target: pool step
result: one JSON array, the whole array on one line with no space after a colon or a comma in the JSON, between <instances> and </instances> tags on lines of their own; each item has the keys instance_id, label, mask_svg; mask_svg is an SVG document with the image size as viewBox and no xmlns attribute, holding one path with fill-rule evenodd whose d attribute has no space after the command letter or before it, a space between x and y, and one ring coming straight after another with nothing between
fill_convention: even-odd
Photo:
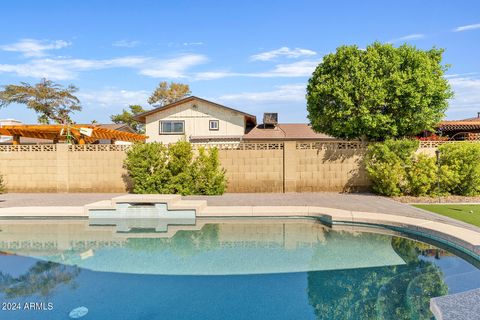
<instances>
[{"instance_id":1,"label":"pool step","mask_svg":"<svg viewBox=\"0 0 480 320\"><path fill-rule=\"evenodd\" d=\"M177 195L152 195L128 195L116 197L109 200L96 202L85 206L85 211L89 218L90 225L115 225L118 232L129 232L133 229L153 229L157 232L166 232L169 225L194 225L196 221L196 214L205 208L207 203L205 200L182 200L181 196Z\"/></svg>"}]
</instances>

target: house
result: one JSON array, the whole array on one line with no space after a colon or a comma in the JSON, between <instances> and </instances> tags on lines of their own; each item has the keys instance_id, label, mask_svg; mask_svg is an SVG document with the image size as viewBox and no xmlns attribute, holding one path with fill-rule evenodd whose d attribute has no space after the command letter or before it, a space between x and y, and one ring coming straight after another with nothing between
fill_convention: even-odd
<instances>
[{"instance_id":1,"label":"house","mask_svg":"<svg viewBox=\"0 0 480 320\"><path fill-rule=\"evenodd\" d=\"M223 105L194 96L191 96L175 102L143 113L136 116L135 119L145 124L145 134L149 137L146 142L153 142L172 143L184 139L191 142L240 142L245 132L256 125L256 117L252 115Z\"/></svg>"},{"instance_id":2,"label":"house","mask_svg":"<svg viewBox=\"0 0 480 320\"><path fill-rule=\"evenodd\" d=\"M480 112L478 112L476 117L459 120L442 121L438 126L437 131L441 132L442 136L446 136L453 140L480 140Z\"/></svg>"},{"instance_id":3,"label":"house","mask_svg":"<svg viewBox=\"0 0 480 320\"><path fill-rule=\"evenodd\" d=\"M194 143L238 143L242 141L248 142L299 140L337 140L327 135L314 132L308 124L280 124L276 122L277 114L265 114L263 124L257 125L256 116L210 101L198 97L192 96L170 104L137 115L135 119L145 124L147 138L147 142L173 143L182 139ZM270 116L267 121L266 115Z\"/></svg>"}]
</instances>

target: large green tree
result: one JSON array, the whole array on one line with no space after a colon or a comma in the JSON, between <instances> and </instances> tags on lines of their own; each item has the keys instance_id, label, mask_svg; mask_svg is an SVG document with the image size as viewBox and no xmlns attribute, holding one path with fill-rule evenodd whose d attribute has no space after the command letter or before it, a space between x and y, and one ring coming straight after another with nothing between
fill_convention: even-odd
<instances>
[{"instance_id":1,"label":"large green tree","mask_svg":"<svg viewBox=\"0 0 480 320\"><path fill-rule=\"evenodd\" d=\"M132 129L138 133L144 133L144 125L138 121L134 119L135 116L146 111L147 110L144 110L142 106L138 105L130 105L129 108L130 110L123 109L122 112L123 113L111 115L111 121L115 123L121 123L128 124Z\"/></svg>"},{"instance_id":2,"label":"large green tree","mask_svg":"<svg viewBox=\"0 0 480 320\"><path fill-rule=\"evenodd\" d=\"M13 103L24 104L29 108L39 114L38 121L41 123L50 123L51 120L55 123L63 124L71 122L71 114L75 111L81 111L80 100L73 94L79 89L74 86L70 85L66 88L47 79L43 79L38 83L33 85L23 82L19 85L4 85L0 91L0 106L2 107Z\"/></svg>"},{"instance_id":3,"label":"large green tree","mask_svg":"<svg viewBox=\"0 0 480 320\"><path fill-rule=\"evenodd\" d=\"M355 45L339 47L335 53L326 55L317 67L309 81L307 89L307 103L308 117L314 130L328 134L338 138L353 139L357 138L378 140L416 135L424 130L431 130L443 118L448 105L448 101L453 95L448 82L443 76L448 66L442 64L443 50L434 48L426 51L405 44L399 47L376 42L362 50Z\"/></svg>"},{"instance_id":4,"label":"large green tree","mask_svg":"<svg viewBox=\"0 0 480 320\"><path fill-rule=\"evenodd\" d=\"M157 87L149 98L148 103L157 107L166 105L174 102L191 95L191 92L188 84L186 84L171 82L169 83L165 81L159 83L158 87Z\"/></svg>"}]
</instances>

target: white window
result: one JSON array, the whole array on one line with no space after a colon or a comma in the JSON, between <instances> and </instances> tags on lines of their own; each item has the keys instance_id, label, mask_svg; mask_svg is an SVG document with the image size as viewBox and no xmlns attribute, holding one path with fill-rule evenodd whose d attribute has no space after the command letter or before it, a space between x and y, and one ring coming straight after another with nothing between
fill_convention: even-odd
<instances>
[{"instance_id":1,"label":"white window","mask_svg":"<svg viewBox=\"0 0 480 320\"><path fill-rule=\"evenodd\" d=\"M160 121L160 126L159 130L160 134L183 134L185 133L184 126L184 121L182 120L177 120L173 121Z\"/></svg>"},{"instance_id":2,"label":"white window","mask_svg":"<svg viewBox=\"0 0 480 320\"><path fill-rule=\"evenodd\" d=\"M209 129L212 130L219 130L219 120L210 120L209 123Z\"/></svg>"}]
</instances>

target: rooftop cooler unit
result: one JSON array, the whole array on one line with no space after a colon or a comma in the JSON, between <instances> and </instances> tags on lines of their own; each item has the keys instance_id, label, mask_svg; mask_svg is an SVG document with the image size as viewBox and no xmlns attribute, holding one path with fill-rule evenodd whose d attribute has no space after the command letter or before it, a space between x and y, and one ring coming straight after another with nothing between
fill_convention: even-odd
<instances>
[{"instance_id":1,"label":"rooftop cooler unit","mask_svg":"<svg viewBox=\"0 0 480 320\"><path fill-rule=\"evenodd\" d=\"M278 113L264 113L263 120L263 124L267 126L276 126L278 123Z\"/></svg>"}]
</instances>

